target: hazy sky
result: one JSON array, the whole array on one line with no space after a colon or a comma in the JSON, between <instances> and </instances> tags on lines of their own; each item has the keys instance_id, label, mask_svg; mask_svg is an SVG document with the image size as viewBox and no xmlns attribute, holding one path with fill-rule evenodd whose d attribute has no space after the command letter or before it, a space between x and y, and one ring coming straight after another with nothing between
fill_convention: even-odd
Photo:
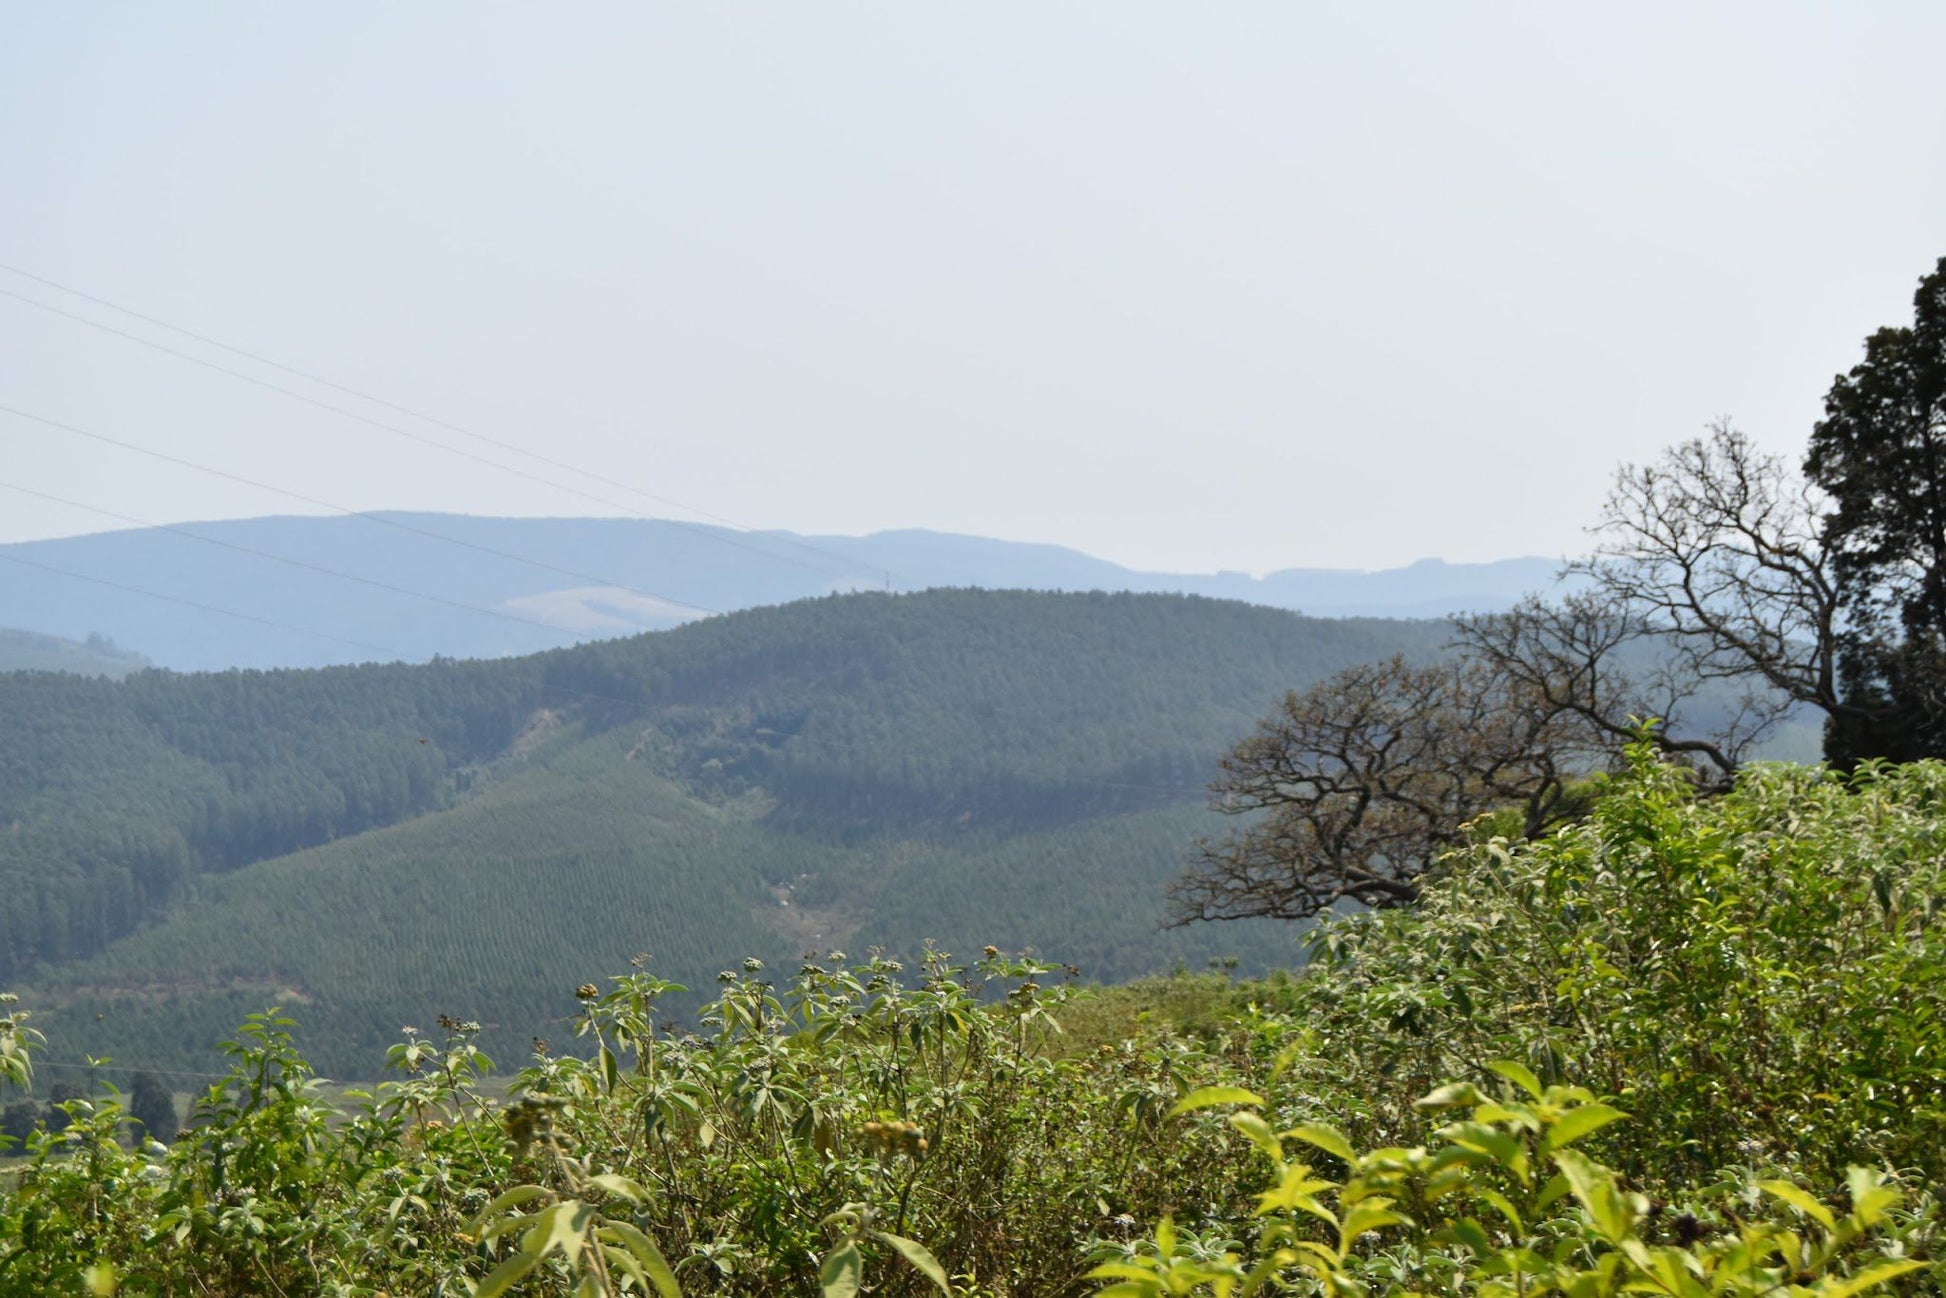
<instances>
[{"instance_id":1,"label":"hazy sky","mask_svg":"<svg viewBox=\"0 0 1946 1298\"><path fill-rule=\"evenodd\" d=\"M1616 461L1646 456L1723 414L1795 458L1829 383L1875 326L1909 321L1914 284L1946 250L1946 4L1399 5L1003 4L80 6L0 0L0 261L742 524L829 533L915 526L1057 542L1151 569L1386 566L1430 555L1467 560L1575 550ZM0 403L346 506L545 515L625 511L443 453L0 296ZM293 511L291 501L0 414L0 480L152 522ZM344 405L349 400L0 270L0 287ZM116 521L0 488L0 541L104 529ZM362 404L361 412L563 481L565 474ZM582 479L585 490L650 515L686 516L667 505Z\"/></svg>"}]
</instances>

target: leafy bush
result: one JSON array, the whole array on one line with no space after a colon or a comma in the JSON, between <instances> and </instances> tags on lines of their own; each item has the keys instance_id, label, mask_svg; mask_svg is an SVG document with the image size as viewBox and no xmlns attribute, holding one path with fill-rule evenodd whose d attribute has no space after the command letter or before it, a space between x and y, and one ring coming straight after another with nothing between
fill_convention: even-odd
<instances>
[{"instance_id":1,"label":"leafy bush","mask_svg":"<svg viewBox=\"0 0 1946 1298\"><path fill-rule=\"evenodd\" d=\"M1389 1143L1417 1097L1449 1077L1482 1077L1485 1060L1517 1058L1548 1082L1576 1080L1614 1098L1638 1118L1614 1152L1619 1168L1646 1184L1710 1177L1729 1165L1769 1161L1820 1183L1837 1183L1853 1162L1897 1168L1927 1183L1946 1181L1946 1108L1940 1099L1946 1044L1946 937L1938 924L1946 889L1946 765L1868 766L1847 777L1819 768L1760 766L1746 771L1730 795L1697 801L1684 775L1635 748L1631 768L1582 822L1533 845L1491 841L1449 857L1418 909L1332 920L1312 937L1319 971L1288 1010L1301 1025L1285 1039L1313 1108L1345 1118L1362 1137Z\"/></svg>"},{"instance_id":2,"label":"leafy bush","mask_svg":"<svg viewBox=\"0 0 1946 1298\"><path fill-rule=\"evenodd\" d=\"M0 1294L764 1294L1001 1295L1327 1293L1937 1293L1944 984L1938 922L1946 767L1750 771L1732 794L1708 800L1642 750L1582 823L1530 845L1488 839L1447 859L1416 910L1341 917L1320 928L1311 972L1249 984L1207 975L1084 999L1050 965L990 949L964 966L935 951L910 978L896 960L826 953L779 982L755 959L725 974L695 1033L672 1029L664 1004L683 991L642 968L577 990L572 1050L541 1043L504 1095L471 1023L447 1018L433 1037L410 1030L388 1056L391 1079L332 1104L277 1013L252 1017L173 1148L137 1139L117 1095L65 1101L66 1130L37 1133L0 1207ZM13 1011L0 1022L0 1068L27 1082L35 1036Z\"/></svg>"}]
</instances>

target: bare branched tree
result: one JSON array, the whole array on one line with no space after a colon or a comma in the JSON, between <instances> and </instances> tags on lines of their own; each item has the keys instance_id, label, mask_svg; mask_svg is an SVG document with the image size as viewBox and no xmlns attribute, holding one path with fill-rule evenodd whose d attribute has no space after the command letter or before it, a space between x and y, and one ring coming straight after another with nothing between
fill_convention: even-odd
<instances>
[{"instance_id":1,"label":"bare branched tree","mask_svg":"<svg viewBox=\"0 0 1946 1298\"><path fill-rule=\"evenodd\" d=\"M1759 451L1746 436L1719 422L1708 435L1674 447L1654 463L1621 469L1603 511L1593 554L1563 570L1578 592L1550 601L1532 597L1508 612L1459 619L1458 643L1464 650L1620 742L1651 717L1660 723L1652 737L1664 750L1702 764L1724 783L1779 722L1804 705L1831 715L1843 708L1837 689L1839 595L1820 536L1818 504L1812 489L1782 461Z\"/></svg>"},{"instance_id":2,"label":"bare branched tree","mask_svg":"<svg viewBox=\"0 0 1946 1298\"><path fill-rule=\"evenodd\" d=\"M1575 718L1504 675L1458 657L1418 667L1396 658L1347 670L1304 692L1287 695L1282 708L1225 757L1211 796L1215 810L1253 817L1243 829L1220 840L1198 843L1199 862L1171 889L1173 923L1252 917L1306 918L1347 899L1378 907L1416 900L1418 877L1442 851L1459 841L1464 823L1490 810L1517 806L1531 835L1561 819L1569 774L1585 759L1592 733Z\"/></svg>"},{"instance_id":3,"label":"bare branched tree","mask_svg":"<svg viewBox=\"0 0 1946 1298\"><path fill-rule=\"evenodd\" d=\"M1304 919L1347 899L1379 907L1415 900L1419 875L1483 812L1517 807L1530 837L1557 824L1572 809L1564 797L1570 779L1599 770L1652 719L1654 743L1694 765L1706 783L1725 784L1777 722L1801 705L1837 712L1838 594L1820 537L1817 501L1795 473L1723 423L1649 465L1621 469L1601 518L1594 555L1564 571L1573 593L1550 600L1534 596L1506 612L1459 619L1451 659L1418 668L1399 660L1353 669L1296 695L1224 758L1212 805L1254 819L1237 834L1198 844L1198 858L1171 892L1175 922L1257 916Z\"/></svg>"},{"instance_id":4,"label":"bare branched tree","mask_svg":"<svg viewBox=\"0 0 1946 1298\"><path fill-rule=\"evenodd\" d=\"M1310 916L1345 899L1380 906L1413 900L1418 876L1480 811L1521 807L1531 834L1561 814L1565 778L1594 769L1653 718L1652 740L1721 786L1794 709L1823 713L1827 757L1842 764L1870 757L1903 760L1946 754L1946 258L1920 285L1912 327L1882 330L1868 339L1866 360L1833 384L1802 475L1722 421L1650 463L1621 469L1598 522L1592 555L1564 569L1565 596L1527 599L1508 612L1459 619L1452 661L1418 669L1397 661L1345 673L1287 703L1223 761L1218 807L1257 816L1241 833L1199 846L1200 859L1172 892L1177 919Z\"/></svg>"},{"instance_id":5,"label":"bare branched tree","mask_svg":"<svg viewBox=\"0 0 1946 1298\"><path fill-rule=\"evenodd\" d=\"M1744 434L1719 421L1707 436L1676 446L1652 464L1621 469L1596 530L1600 542L1591 558L1569 567L1641 622L1647 633L1665 637L1683 671L1694 681L1760 681L1788 699L1831 713L1842 707L1837 684L1839 593L1831 557L1821 540L1822 508L1817 491L1781 459L1760 452Z\"/></svg>"}]
</instances>

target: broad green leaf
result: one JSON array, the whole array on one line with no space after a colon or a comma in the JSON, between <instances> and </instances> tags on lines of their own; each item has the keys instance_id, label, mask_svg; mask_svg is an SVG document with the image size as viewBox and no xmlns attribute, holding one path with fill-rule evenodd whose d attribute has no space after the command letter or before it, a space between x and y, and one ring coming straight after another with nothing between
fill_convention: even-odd
<instances>
[{"instance_id":1,"label":"broad green leaf","mask_svg":"<svg viewBox=\"0 0 1946 1298\"><path fill-rule=\"evenodd\" d=\"M1902 1261L1874 1266L1832 1287L1819 1290L1819 1298L1845 1298L1870 1291L1898 1277L1924 1268L1927 1264L1920 1261Z\"/></svg>"},{"instance_id":2,"label":"broad green leaf","mask_svg":"<svg viewBox=\"0 0 1946 1298\"><path fill-rule=\"evenodd\" d=\"M1245 1298L1257 1293L1281 1271L1295 1264L1298 1260L1297 1254L1289 1248L1279 1248L1265 1254L1245 1278L1240 1293Z\"/></svg>"},{"instance_id":3,"label":"broad green leaf","mask_svg":"<svg viewBox=\"0 0 1946 1298\"><path fill-rule=\"evenodd\" d=\"M1363 1235L1390 1225L1401 1224L1407 1220L1402 1215L1390 1210L1390 1200L1381 1196L1360 1201L1348 1211L1341 1226L1339 1251L1341 1255L1349 1254L1352 1244Z\"/></svg>"},{"instance_id":4,"label":"broad green leaf","mask_svg":"<svg viewBox=\"0 0 1946 1298\"><path fill-rule=\"evenodd\" d=\"M839 1249L828 1256L820 1269L819 1280L822 1298L856 1298L862 1283L863 1260L855 1244L848 1241Z\"/></svg>"},{"instance_id":5,"label":"broad green leaf","mask_svg":"<svg viewBox=\"0 0 1946 1298\"><path fill-rule=\"evenodd\" d=\"M1477 1152L1480 1156L1511 1171L1524 1185L1530 1182L1530 1168L1527 1147L1523 1141L1495 1127L1477 1123L1465 1122L1451 1124L1439 1133L1461 1148Z\"/></svg>"},{"instance_id":6,"label":"broad green leaf","mask_svg":"<svg viewBox=\"0 0 1946 1298\"><path fill-rule=\"evenodd\" d=\"M1543 1139L1544 1147L1550 1150L1565 1148L1577 1140L1609 1124L1626 1118L1628 1114L1605 1104L1593 1103L1583 1105L1567 1112L1563 1117L1548 1128Z\"/></svg>"},{"instance_id":7,"label":"broad green leaf","mask_svg":"<svg viewBox=\"0 0 1946 1298\"><path fill-rule=\"evenodd\" d=\"M1527 1066L1515 1061L1501 1060L1490 1062L1486 1066L1489 1070L1514 1083L1527 1093L1531 1098L1540 1099L1543 1091L1539 1080Z\"/></svg>"},{"instance_id":8,"label":"broad green leaf","mask_svg":"<svg viewBox=\"0 0 1946 1298\"><path fill-rule=\"evenodd\" d=\"M1670 1247L1650 1249L1632 1236L1622 1242L1621 1248L1625 1256L1652 1278L1666 1292L1688 1298L1707 1298L1710 1290L1691 1270L1696 1264L1693 1258L1682 1250Z\"/></svg>"},{"instance_id":9,"label":"broad green leaf","mask_svg":"<svg viewBox=\"0 0 1946 1298\"><path fill-rule=\"evenodd\" d=\"M1300 1140L1335 1156L1349 1165L1355 1166L1358 1158L1348 1140L1334 1128L1316 1124L1301 1124L1282 1133L1285 1137Z\"/></svg>"},{"instance_id":10,"label":"broad green leaf","mask_svg":"<svg viewBox=\"0 0 1946 1298\"><path fill-rule=\"evenodd\" d=\"M1862 1225L1868 1228L1878 1223L1886 1213L1902 1197L1897 1189L1887 1184L1884 1172L1863 1166L1853 1165L1848 1170L1847 1185L1852 1205L1851 1215Z\"/></svg>"},{"instance_id":11,"label":"broad green leaf","mask_svg":"<svg viewBox=\"0 0 1946 1298\"><path fill-rule=\"evenodd\" d=\"M1283 1152L1281 1142L1268 1123L1256 1113L1243 1110L1232 1114L1228 1120L1231 1126L1247 1137L1262 1153L1273 1159L1281 1159Z\"/></svg>"},{"instance_id":12,"label":"broad green leaf","mask_svg":"<svg viewBox=\"0 0 1946 1298\"><path fill-rule=\"evenodd\" d=\"M569 1200L549 1208L538 1214L534 1231L530 1232L529 1239L539 1236L541 1243L532 1251L543 1257L550 1249L558 1247L571 1266L577 1262L585 1243L588 1225L598 1216L594 1208L577 1200Z\"/></svg>"},{"instance_id":13,"label":"broad green leaf","mask_svg":"<svg viewBox=\"0 0 1946 1298\"><path fill-rule=\"evenodd\" d=\"M1477 1105L1485 1100L1476 1086L1468 1081L1441 1086L1415 1102L1415 1107L1425 1109L1446 1108Z\"/></svg>"},{"instance_id":14,"label":"broad green leaf","mask_svg":"<svg viewBox=\"0 0 1946 1298\"><path fill-rule=\"evenodd\" d=\"M602 1258L611 1274L623 1277L632 1282L643 1292L647 1293L651 1287L647 1276L640 1264L626 1249L615 1244L599 1230L596 1236Z\"/></svg>"},{"instance_id":15,"label":"broad green leaf","mask_svg":"<svg viewBox=\"0 0 1946 1298\"><path fill-rule=\"evenodd\" d=\"M1261 1107L1266 1102L1253 1092L1239 1087L1214 1086L1195 1089L1187 1094L1169 1110L1168 1116L1172 1117L1210 1107L1234 1104Z\"/></svg>"},{"instance_id":16,"label":"broad green leaf","mask_svg":"<svg viewBox=\"0 0 1946 1298\"><path fill-rule=\"evenodd\" d=\"M539 1261L539 1255L521 1252L507 1258L483 1279L474 1291L473 1298L497 1298L532 1270Z\"/></svg>"},{"instance_id":17,"label":"broad green leaf","mask_svg":"<svg viewBox=\"0 0 1946 1298\"><path fill-rule=\"evenodd\" d=\"M1828 1208L1807 1192L1788 1182L1777 1180L1768 1180L1757 1183L1762 1190L1796 1207L1828 1230L1835 1228L1835 1217Z\"/></svg>"},{"instance_id":18,"label":"broad green leaf","mask_svg":"<svg viewBox=\"0 0 1946 1298\"><path fill-rule=\"evenodd\" d=\"M476 1228L511 1208L545 1195L549 1192L544 1187L529 1184L515 1187L505 1192L490 1202L475 1219Z\"/></svg>"},{"instance_id":19,"label":"broad green leaf","mask_svg":"<svg viewBox=\"0 0 1946 1298\"><path fill-rule=\"evenodd\" d=\"M641 1185L629 1178L613 1173L596 1174L588 1178L589 1184L597 1187L614 1196L626 1199L633 1203L642 1203L647 1197L647 1193Z\"/></svg>"},{"instance_id":20,"label":"broad green leaf","mask_svg":"<svg viewBox=\"0 0 1946 1298\"><path fill-rule=\"evenodd\" d=\"M1154 1270L1120 1262L1106 1262L1098 1265L1086 1274L1089 1279L1123 1279L1141 1282L1154 1280Z\"/></svg>"},{"instance_id":21,"label":"broad green leaf","mask_svg":"<svg viewBox=\"0 0 1946 1298\"><path fill-rule=\"evenodd\" d=\"M1618 1243L1631 1233L1633 1214L1616 1185L1613 1172L1572 1149L1559 1151L1554 1158L1574 1195L1589 1213L1599 1233L1611 1243Z\"/></svg>"},{"instance_id":22,"label":"broad green leaf","mask_svg":"<svg viewBox=\"0 0 1946 1298\"><path fill-rule=\"evenodd\" d=\"M613 1238L623 1245L641 1266L660 1298L681 1298L679 1285L672 1269L657 1245L649 1236L631 1224L612 1220L603 1227L599 1234Z\"/></svg>"},{"instance_id":23,"label":"broad green leaf","mask_svg":"<svg viewBox=\"0 0 1946 1298\"><path fill-rule=\"evenodd\" d=\"M538 1219L538 1215L515 1215L490 1222L480 1228L478 1234L482 1241L496 1240L504 1235L532 1227Z\"/></svg>"},{"instance_id":24,"label":"broad green leaf","mask_svg":"<svg viewBox=\"0 0 1946 1298\"><path fill-rule=\"evenodd\" d=\"M1309 1166L1299 1163L1283 1164L1278 1185L1259 1195L1259 1215L1280 1211L1303 1211L1336 1225L1338 1219L1314 1198L1317 1192L1335 1187L1332 1182L1311 1178Z\"/></svg>"},{"instance_id":25,"label":"broad green leaf","mask_svg":"<svg viewBox=\"0 0 1946 1298\"><path fill-rule=\"evenodd\" d=\"M1485 1230L1475 1218L1466 1217L1450 1224L1442 1234L1463 1245L1477 1256L1485 1256L1494 1250Z\"/></svg>"},{"instance_id":26,"label":"broad green leaf","mask_svg":"<svg viewBox=\"0 0 1946 1298\"><path fill-rule=\"evenodd\" d=\"M1314 1241L1294 1241L1292 1248L1302 1259L1309 1258L1311 1268L1325 1275L1336 1275L1343 1267L1343 1256L1328 1246Z\"/></svg>"},{"instance_id":27,"label":"broad green leaf","mask_svg":"<svg viewBox=\"0 0 1946 1298\"><path fill-rule=\"evenodd\" d=\"M1525 1229L1521 1216L1513 1204L1501 1193L1488 1187L1476 1187L1475 1192L1484 1201L1496 1209L1508 1222L1516 1235L1525 1235Z\"/></svg>"},{"instance_id":28,"label":"broad green leaf","mask_svg":"<svg viewBox=\"0 0 1946 1298\"><path fill-rule=\"evenodd\" d=\"M923 1274L944 1294L951 1298L953 1291L944 1269L930 1251L916 1241L886 1232L872 1231L874 1236L897 1250L912 1266Z\"/></svg>"}]
</instances>

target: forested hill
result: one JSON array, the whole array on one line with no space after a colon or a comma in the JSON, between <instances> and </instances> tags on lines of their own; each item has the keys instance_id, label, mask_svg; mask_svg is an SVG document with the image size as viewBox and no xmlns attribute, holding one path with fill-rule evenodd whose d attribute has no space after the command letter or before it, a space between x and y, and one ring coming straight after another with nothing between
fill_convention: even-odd
<instances>
[{"instance_id":1,"label":"forested hill","mask_svg":"<svg viewBox=\"0 0 1946 1298\"><path fill-rule=\"evenodd\" d=\"M828 597L520 659L200 675L142 672L123 682L15 674L0 681L0 973L59 995L46 1021L58 1047L146 1059L190 1058L241 1013L274 998L297 1003L334 1071L369 1072L388 1033L441 1011L494 1018L512 1043L543 1029L561 985L650 949L662 973L693 983L747 953L777 959L822 942L1032 944L1110 978L1231 951L1257 962L1289 957L1288 935L1268 928L1156 934L1161 890L1195 833L1221 828L1201 804L1215 758L1290 688L1391 651L1433 653L1446 634L1438 622L1317 621L1274 610L1190 597L941 591Z\"/></svg>"}]
</instances>

